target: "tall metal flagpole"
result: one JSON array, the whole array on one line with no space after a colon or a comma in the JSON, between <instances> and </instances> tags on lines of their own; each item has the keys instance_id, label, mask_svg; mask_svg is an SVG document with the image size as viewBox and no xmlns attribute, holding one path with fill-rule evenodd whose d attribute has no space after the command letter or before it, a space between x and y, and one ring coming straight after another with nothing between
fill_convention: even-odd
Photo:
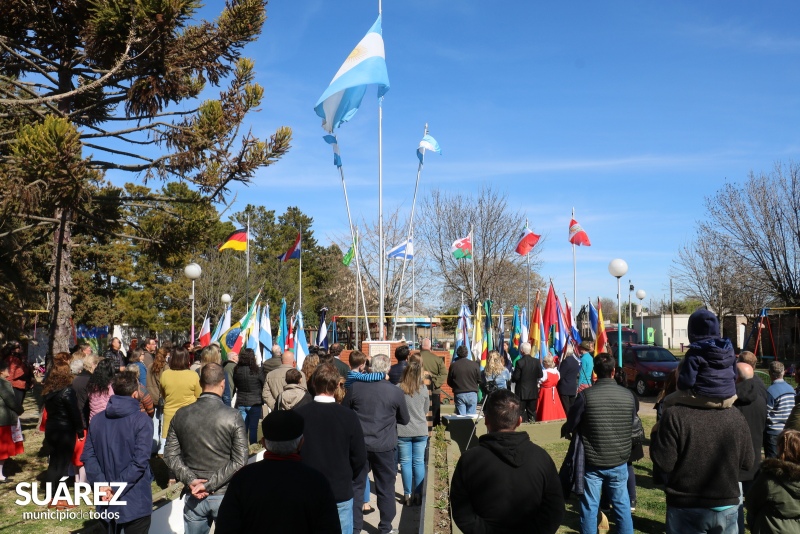
<instances>
[{"instance_id":1,"label":"tall metal flagpole","mask_svg":"<svg viewBox=\"0 0 800 534\"><path fill-rule=\"evenodd\" d=\"M300 235L299 248L299 291L298 302L299 300L298 307L299 311L302 311L302 251L303 247L302 242L302 227L300 224L299 231Z\"/></svg>"},{"instance_id":2,"label":"tall metal flagpole","mask_svg":"<svg viewBox=\"0 0 800 534\"><path fill-rule=\"evenodd\" d=\"M383 231L383 223L382 216L383 212L382 191L382 103L382 97L378 99L379 103L378 116L378 129L379 153L378 157L379 199L379 295L379 340L385 340L385 284L384 275L385 247ZM378 5L379 15L382 15L382 2L379 0Z\"/></svg>"},{"instance_id":3,"label":"tall metal flagpole","mask_svg":"<svg viewBox=\"0 0 800 534\"><path fill-rule=\"evenodd\" d=\"M412 334L412 343L413 341L416 348L416 326L415 303L415 261L416 260L412 259L412 319L413 323Z\"/></svg>"},{"instance_id":4,"label":"tall metal flagpole","mask_svg":"<svg viewBox=\"0 0 800 534\"><path fill-rule=\"evenodd\" d=\"M363 283L363 279L359 271L357 277L362 300L364 315L367 336L367 340L371 340L371 333L369 325L369 316L367 308L364 294ZM358 244L359 238L358 239L359 234L356 228L356 233L355 252L357 256L360 253Z\"/></svg>"},{"instance_id":5,"label":"tall metal flagpole","mask_svg":"<svg viewBox=\"0 0 800 534\"><path fill-rule=\"evenodd\" d=\"M474 237L473 233L474 229L471 223L469 236L470 238L470 245L472 252L472 288L472 296L473 302L477 302L478 297L477 292L475 285L475 264L474 241Z\"/></svg>"},{"instance_id":6,"label":"tall metal flagpole","mask_svg":"<svg viewBox=\"0 0 800 534\"><path fill-rule=\"evenodd\" d=\"M577 288L576 277L576 247L575 243L572 243L573 263L573 302L577 304L577 293L576 286ZM572 209L572 218L574 221L574 206Z\"/></svg>"},{"instance_id":7,"label":"tall metal flagpole","mask_svg":"<svg viewBox=\"0 0 800 534\"><path fill-rule=\"evenodd\" d=\"M530 281L531 277L530 256L530 251L526 255L526 259L528 272L527 277L527 308L530 314L531 310L531 294ZM528 228L528 220L526 217L526 228Z\"/></svg>"},{"instance_id":8,"label":"tall metal flagpole","mask_svg":"<svg viewBox=\"0 0 800 534\"><path fill-rule=\"evenodd\" d=\"M246 241L246 295L245 306L246 310L249 310L249 279L250 271L249 267L250 257L250 250L249 244L250 238L249 234L250 226L250 217L248 212L247 218Z\"/></svg>"},{"instance_id":9,"label":"tall metal flagpole","mask_svg":"<svg viewBox=\"0 0 800 534\"><path fill-rule=\"evenodd\" d=\"M413 221L415 210L415 206L421 174L424 160L425 148L422 146L422 159L419 161L413 198L410 218L406 241L406 247L404 255L400 283L398 291L398 299L395 314L394 322L391 339L395 340L397 322L398 318L405 272L406 271L408 252L408 244L413 234ZM423 137L428 134L428 125L426 122Z\"/></svg>"}]
</instances>

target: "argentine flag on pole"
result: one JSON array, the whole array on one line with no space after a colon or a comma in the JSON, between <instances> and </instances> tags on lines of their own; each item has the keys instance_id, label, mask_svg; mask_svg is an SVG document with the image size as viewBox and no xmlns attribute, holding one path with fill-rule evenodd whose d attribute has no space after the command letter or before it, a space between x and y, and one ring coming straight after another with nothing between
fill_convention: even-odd
<instances>
[{"instance_id":1,"label":"argentine flag on pole","mask_svg":"<svg viewBox=\"0 0 800 534\"><path fill-rule=\"evenodd\" d=\"M295 357L297 364L297 370L302 369L303 364L306 357L309 353L309 349L304 330L302 315L298 310L297 314L295 341L295 345L294 349L295 353Z\"/></svg>"},{"instance_id":2,"label":"argentine flag on pole","mask_svg":"<svg viewBox=\"0 0 800 534\"><path fill-rule=\"evenodd\" d=\"M418 158L422 164L424 157L424 152L427 150L435 152L441 155L441 149L437 141L431 136L426 134L420 142L417 152Z\"/></svg>"},{"instance_id":3,"label":"argentine flag on pole","mask_svg":"<svg viewBox=\"0 0 800 534\"><path fill-rule=\"evenodd\" d=\"M334 129L352 118L357 111L366 92L367 86L375 83L378 87L377 96L381 99L389 89L389 79L385 60L384 43L382 38L381 17L380 15L369 31L348 56L315 106L315 112L323 119L322 126L327 132L332 133Z\"/></svg>"},{"instance_id":4,"label":"argentine flag on pole","mask_svg":"<svg viewBox=\"0 0 800 534\"><path fill-rule=\"evenodd\" d=\"M262 315L260 319L260 325L259 342L264 346L267 351L271 351L273 343L271 331L271 326L269 316L269 305L265 304Z\"/></svg>"},{"instance_id":5,"label":"argentine flag on pole","mask_svg":"<svg viewBox=\"0 0 800 534\"><path fill-rule=\"evenodd\" d=\"M337 138L333 135L326 135L322 137L327 143L331 145L333 150L334 156L334 165L338 167L342 167L342 162L339 150Z\"/></svg>"},{"instance_id":6,"label":"argentine flag on pole","mask_svg":"<svg viewBox=\"0 0 800 534\"><path fill-rule=\"evenodd\" d=\"M405 256L408 260L413 260L414 253L413 242L413 237L407 241L387 251L387 259L398 259L402 260Z\"/></svg>"}]
</instances>

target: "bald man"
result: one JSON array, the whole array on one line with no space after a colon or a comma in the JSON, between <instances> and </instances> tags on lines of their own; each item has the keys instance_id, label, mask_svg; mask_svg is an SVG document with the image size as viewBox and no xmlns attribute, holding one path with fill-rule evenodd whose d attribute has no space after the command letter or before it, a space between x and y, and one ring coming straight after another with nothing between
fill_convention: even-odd
<instances>
[{"instance_id":1,"label":"bald man","mask_svg":"<svg viewBox=\"0 0 800 534\"><path fill-rule=\"evenodd\" d=\"M264 386L262 392L262 399L269 409L273 411L277 399L286 384L286 375L287 371L296 367L294 351L288 350L281 355L281 365L277 368L267 374ZM301 378L300 385L307 390L306 378L301 374Z\"/></svg>"},{"instance_id":2,"label":"bald man","mask_svg":"<svg viewBox=\"0 0 800 534\"><path fill-rule=\"evenodd\" d=\"M763 437L767 420L767 405L762 393L764 386L760 378L754 377L754 369L750 364L740 360L736 365L738 375L736 386L737 399L733 405L743 414L749 427L753 445L754 455L754 463L750 470L740 472L740 480L745 495L752 484L756 474L759 469L762 458ZM743 508L740 504L739 516L740 532L743 532L744 522Z\"/></svg>"}]
</instances>

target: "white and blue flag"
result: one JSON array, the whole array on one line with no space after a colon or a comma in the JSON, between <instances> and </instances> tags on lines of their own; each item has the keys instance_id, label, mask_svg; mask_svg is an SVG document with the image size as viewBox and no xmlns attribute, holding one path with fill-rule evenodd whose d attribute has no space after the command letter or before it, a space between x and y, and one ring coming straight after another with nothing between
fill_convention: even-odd
<instances>
[{"instance_id":1,"label":"white and blue flag","mask_svg":"<svg viewBox=\"0 0 800 534\"><path fill-rule=\"evenodd\" d=\"M426 134L420 142L417 152L418 159L423 163L424 156L424 152L426 150L435 152L441 155L441 149L437 141L431 136Z\"/></svg>"},{"instance_id":2,"label":"white and blue flag","mask_svg":"<svg viewBox=\"0 0 800 534\"><path fill-rule=\"evenodd\" d=\"M297 370L302 369L305 358L309 355L309 349L304 330L302 314L299 310L296 315L295 330L295 357L297 364Z\"/></svg>"},{"instance_id":3,"label":"white and blue flag","mask_svg":"<svg viewBox=\"0 0 800 534\"><path fill-rule=\"evenodd\" d=\"M259 342L264 346L266 350L270 351L272 350L273 340L271 332L271 326L269 316L269 311L270 309L268 304L266 304L260 319L260 323Z\"/></svg>"},{"instance_id":4,"label":"white and blue flag","mask_svg":"<svg viewBox=\"0 0 800 534\"><path fill-rule=\"evenodd\" d=\"M413 237L407 241L387 251L387 259L399 259L401 260L405 258L409 260L413 260L414 253L413 244Z\"/></svg>"},{"instance_id":5,"label":"white and blue flag","mask_svg":"<svg viewBox=\"0 0 800 534\"><path fill-rule=\"evenodd\" d=\"M333 150L334 156L334 165L338 167L342 167L342 162L336 137L333 135L326 135L322 137L327 143L331 145Z\"/></svg>"},{"instance_id":6,"label":"white and blue flag","mask_svg":"<svg viewBox=\"0 0 800 534\"><path fill-rule=\"evenodd\" d=\"M323 119L322 126L327 132L332 133L334 129L352 118L357 111L366 92L367 86L374 84L378 86L377 97L382 98L389 89L389 81L385 58L384 43L382 38L381 17L380 15L369 31L348 56L315 106L316 114Z\"/></svg>"}]
</instances>

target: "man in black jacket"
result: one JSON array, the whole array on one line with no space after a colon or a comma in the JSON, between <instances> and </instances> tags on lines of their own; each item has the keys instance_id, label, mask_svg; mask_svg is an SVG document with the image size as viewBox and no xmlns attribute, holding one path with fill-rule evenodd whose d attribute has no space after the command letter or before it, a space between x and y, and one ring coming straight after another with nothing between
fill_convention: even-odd
<instances>
[{"instance_id":1,"label":"man in black jacket","mask_svg":"<svg viewBox=\"0 0 800 534\"><path fill-rule=\"evenodd\" d=\"M520 400L509 390L499 390L489 395L484 407L485 420L488 433L479 438L479 446L466 451L459 459L453 475L450 497L453 518L460 530L466 534L485 532L528 532L555 533L564 517L565 506L562 488L554 462L546 451L531 442L527 432L515 432L522 422Z\"/></svg>"},{"instance_id":2,"label":"man in black jacket","mask_svg":"<svg viewBox=\"0 0 800 534\"><path fill-rule=\"evenodd\" d=\"M105 352L103 356L110 359L114 363L115 372L124 371L126 363L125 360L125 356L121 350L121 342L119 338L113 337L108 348Z\"/></svg>"},{"instance_id":3,"label":"man in black jacket","mask_svg":"<svg viewBox=\"0 0 800 534\"><path fill-rule=\"evenodd\" d=\"M340 343L333 343L330 347L329 354L332 358L332 362L340 374L341 378L346 378L350 370L350 366L346 363L340 360L340 356L343 349ZM320 362L323 363L323 358L320 358Z\"/></svg>"},{"instance_id":4,"label":"man in black jacket","mask_svg":"<svg viewBox=\"0 0 800 534\"><path fill-rule=\"evenodd\" d=\"M574 402L577 390L578 382L578 375L581 369L581 363L580 358L575 356L572 346L568 346L564 357L559 366L560 379L557 386L557 389L565 414L568 414L571 407Z\"/></svg>"},{"instance_id":5,"label":"man in black jacket","mask_svg":"<svg viewBox=\"0 0 800 534\"><path fill-rule=\"evenodd\" d=\"M201 534L209 532L212 520L216 518L229 481L234 474L245 464L248 454L248 444L243 420L238 410L225 406L221 399L226 385L224 372L220 364L208 363L202 369L200 379L203 392L196 402L178 410L170 425L165 447L164 460L190 493L184 503L184 523L186 532Z\"/></svg>"},{"instance_id":6,"label":"man in black jacket","mask_svg":"<svg viewBox=\"0 0 800 534\"><path fill-rule=\"evenodd\" d=\"M353 509L354 499L353 488L357 477L362 471L366 462L366 452L363 433L358 416L351 410L335 402L335 393L339 384L340 374L332 364L322 364L313 374L313 387L316 394L312 403L299 407L294 411L304 419L304 445L300 452L303 463L321 472L327 479L330 484L337 507L342 532L350 533L353 529Z\"/></svg>"},{"instance_id":7,"label":"man in black jacket","mask_svg":"<svg viewBox=\"0 0 800 534\"><path fill-rule=\"evenodd\" d=\"M480 371L480 365L476 362L467 357L460 357L455 362L451 363L448 373L447 379L447 383L451 388L455 397L456 414L460 415L471 415L476 413L478 399L477 394L481 378Z\"/></svg>"},{"instance_id":8,"label":"man in black jacket","mask_svg":"<svg viewBox=\"0 0 800 534\"><path fill-rule=\"evenodd\" d=\"M543 375L543 369L539 360L531 356L531 344L527 342L520 344L520 353L521 355L516 364L512 376L512 380L516 385L515 391L521 402L521 406L523 422L535 422L536 418L536 407L539 387L538 382Z\"/></svg>"},{"instance_id":9,"label":"man in black jacket","mask_svg":"<svg viewBox=\"0 0 800 534\"><path fill-rule=\"evenodd\" d=\"M633 418L636 410L633 394L625 388L619 387L614 379L616 362L609 353L600 353L594 359L593 365L597 380L593 386L584 390L577 396L562 430L562 434L570 435L579 429L584 450L585 471L584 476L584 493L581 498L580 509L581 534L597 533L597 514L602 490L608 492L619 534L632 534L631 502L627 487L628 475L627 462L631 454L632 442Z\"/></svg>"},{"instance_id":10,"label":"man in black jacket","mask_svg":"<svg viewBox=\"0 0 800 534\"><path fill-rule=\"evenodd\" d=\"M388 374L390 382L395 385L399 384L403 373L408 364L407 360L410 352L408 345L402 344L395 349L395 357L399 363L391 366Z\"/></svg>"},{"instance_id":11,"label":"man in black jacket","mask_svg":"<svg viewBox=\"0 0 800 534\"><path fill-rule=\"evenodd\" d=\"M752 468L739 474L739 479L742 485L742 493L746 495L752 485L761 465L762 457L763 434L767 424L767 405L762 393L765 389L760 378L754 378L754 369L750 364L742 361L736 364L738 373L736 388L737 399L733 404L742 414L745 418L749 427L753 445L754 461ZM744 506L739 504L739 532L744 532Z\"/></svg>"},{"instance_id":12,"label":"man in black jacket","mask_svg":"<svg viewBox=\"0 0 800 534\"><path fill-rule=\"evenodd\" d=\"M395 494L395 484L397 473L396 448L397 444L397 425L407 424L410 419L403 391L386 380L375 382L354 382L343 400L343 405L355 411L361 423L367 453L368 467L372 470L380 515L379 530L380 534L390 533L392 529L392 521L396 515ZM372 358L372 372L386 374L391 366L388 355L379 354ZM359 496L364 495L367 473L366 467L358 476L354 489L354 495ZM364 523L361 506L354 506L354 517L353 532L360 532Z\"/></svg>"},{"instance_id":13,"label":"man in black jacket","mask_svg":"<svg viewBox=\"0 0 800 534\"><path fill-rule=\"evenodd\" d=\"M215 528L216 534L229 534L267 532L300 534L337 533L342 532L337 515L337 510L330 484L323 474L301 461L300 452L304 446L304 419L294 411L273 411L262 421L263 444L267 451L262 461L255 462L239 470L232 478L219 510Z\"/></svg>"}]
</instances>

